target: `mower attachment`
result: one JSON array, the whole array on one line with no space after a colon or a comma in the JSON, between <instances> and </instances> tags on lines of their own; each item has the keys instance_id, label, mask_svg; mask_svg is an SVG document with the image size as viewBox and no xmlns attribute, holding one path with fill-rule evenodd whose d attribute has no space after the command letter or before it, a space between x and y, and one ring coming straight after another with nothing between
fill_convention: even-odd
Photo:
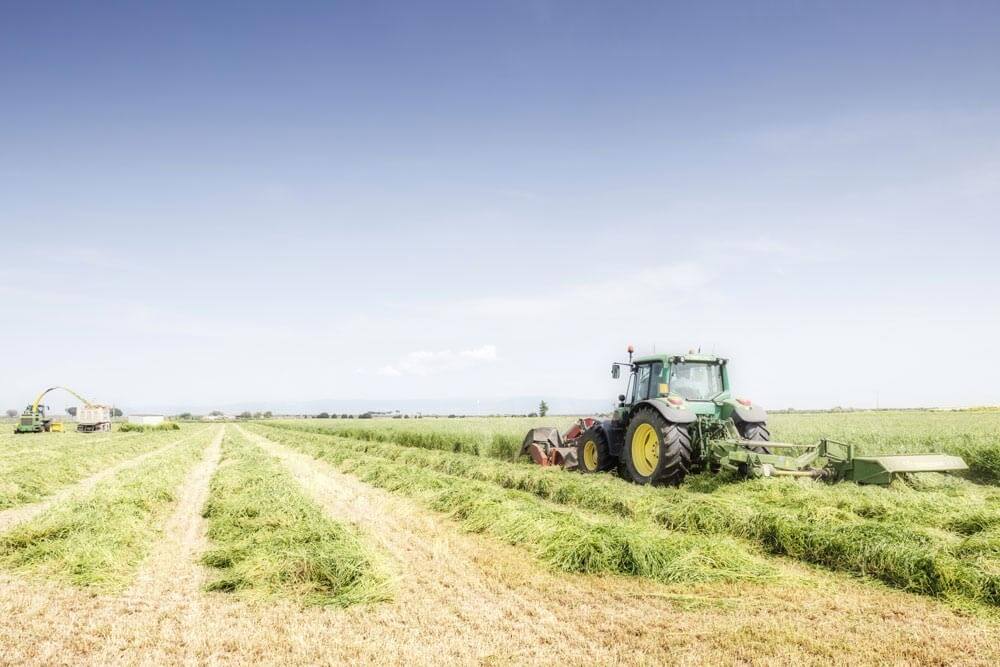
<instances>
[{"instance_id":1,"label":"mower attachment","mask_svg":"<svg viewBox=\"0 0 1000 667\"><path fill-rule=\"evenodd\" d=\"M860 484L888 485L896 476L907 473L936 472L944 473L969 469L962 458L954 456L937 454L854 456L854 446L827 439L820 440L817 444L809 446L772 442L766 443L769 453L754 451L753 446L761 444L756 441L726 439L713 442L713 451L720 461L720 467L751 477L793 476L838 481L850 481Z\"/></svg>"},{"instance_id":2,"label":"mower attachment","mask_svg":"<svg viewBox=\"0 0 1000 667\"><path fill-rule=\"evenodd\" d=\"M956 456L933 454L921 454L919 455L889 455L870 457L854 457L850 473L844 478L860 484L889 484L894 475L904 473L933 472L945 472L967 470L968 467L962 458Z\"/></svg>"},{"instance_id":3,"label":"mower attachment","mask_svg":"<svg viewBox=\"0 0 1000 667\"><path fill-rule=\"evenodd\" d=\"M566 469L576 468L579 464L576 440L588 429L598 422L595 418L588 417L579 420L562 436L556 427L541 427L530 430L523 441L521 455L528 454L534 462L544 467L549 466L561 466Z\"/></svg>"},{"instance_id":4,"label":"mower attachment","mask_svg":"<svg viewBox=\"0 0 1000 667\"><path fill-rule=\"evenodd\" d=\"M824 438L812 445L807 445L743 439L731 419L725 426L724 436L706 440L707 451L705 458L709 469L729 471L741 477L802 477L831 482L850 481L859 484L889 485L898 475L912 473L961 471L969 468L960 457L941 454L886 455L880 456L855 456L855 446ZM580 467L578 448L581 436L599 422L594 417L581 419L562 435L553 427L534 428L524 438L521 453L529 455L540 466L560 466L569 470Z\"/></svg>"}]
</instances>

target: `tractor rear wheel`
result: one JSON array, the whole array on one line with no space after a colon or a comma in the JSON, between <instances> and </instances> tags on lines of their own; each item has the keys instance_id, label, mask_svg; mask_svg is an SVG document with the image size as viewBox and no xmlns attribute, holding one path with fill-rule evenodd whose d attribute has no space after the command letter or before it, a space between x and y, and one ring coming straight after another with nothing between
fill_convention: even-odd
<instances>
[{"instance_id":1,"label":"tractor rear wheel","mask_svg":"<svg viewBox=\"0 0 1000 667\"><path fill-rule=\"evenodd\" d=\"M740 434L743 439L752 441L769 442L771 437L765 422L755 423L744 423L737 423L737 428ZM769 454L772 452L765 446L749 448L758 453Z\"/></svg>"},{"instance_id":2,"label":"tractor rear wheel","mask_svg":"<svg viewBox=\"0 0 1000 667\"><path fill-rule=\"evenodd\" d=\"M604 471L613 467L614 463L610 454L606 437L603 430L598 426L592 426L579 437L577 447L578 469L581 473L588 474Z\"/></svg>"},{"instance_id":3,"label":"tractor rear wheel","mask_svg":"<svg viewBox=\"0 0 1000 667\"><path fill-rule=\"evenodd\" d=\"M631 421L627 430L621 456L625 463L628 479L638 484L665 485L678 485L689 472L692 462L692 446L690 436L686 425L669 422L658 412L652 409L645 409L638 412Z\"/></svg>"}]
</instances>

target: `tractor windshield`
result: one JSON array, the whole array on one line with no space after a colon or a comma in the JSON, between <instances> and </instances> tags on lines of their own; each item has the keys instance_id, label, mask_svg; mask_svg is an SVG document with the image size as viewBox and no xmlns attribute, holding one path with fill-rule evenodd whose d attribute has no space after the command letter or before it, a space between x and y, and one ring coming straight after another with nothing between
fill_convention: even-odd
<instances>
[{"instance_id":1,"label":"tractor windshield","mask_svg":"<svg viewBox=\"0 0 1000 667\"><path fill-rule=\"evenodd\" d=\"M711 400L724 390L721 366L716 364L683 362L674 362L671 366L669 385L670 392L677 394L688 400Z\"/></svg>"}]
</instances>

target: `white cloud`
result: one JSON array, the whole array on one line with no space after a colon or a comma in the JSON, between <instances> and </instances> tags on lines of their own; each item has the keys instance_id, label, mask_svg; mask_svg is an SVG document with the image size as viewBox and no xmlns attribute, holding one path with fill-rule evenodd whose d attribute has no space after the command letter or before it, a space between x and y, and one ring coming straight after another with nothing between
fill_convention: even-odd
<instances>
[{"instance_id":1,"label":"white cloud","mask_svg":"<svg viewBox=\"0 0 1000 667\"><path fill-rule=\"evenodd\" d=\"M487 363L491 363L497 360L497 348L493 345L484 345L480 347L457 351L447 350L434 351L420 350L409 353L395 364L383 366L376 373L380 375L390 377L398 377L403 375L426 376L449 372L461 371L471 367Z\"/></svg>"}]
</instances>

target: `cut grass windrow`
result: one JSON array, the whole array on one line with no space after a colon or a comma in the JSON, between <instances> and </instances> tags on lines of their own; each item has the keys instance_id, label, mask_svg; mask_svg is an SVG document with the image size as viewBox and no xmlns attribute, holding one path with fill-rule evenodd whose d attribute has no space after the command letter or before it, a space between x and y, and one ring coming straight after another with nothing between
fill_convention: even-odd
<instances>
[{"instance_id":1,"label":"cut grass windrow","mask_svg":"<svg viewBox=\"0 0 1000 667\"><path fill-rule=\"evenodd\" d=\"M0 458L0 510L35 502L98 471L164 446L184 436L175 432L141 435L67 434L22 435L30 444L21 444L18 450Z\"/></svg>"},{"instance_id":2,"label":"cut grass windrow","mask_svg":"<svg viewBox=\"0 0 1000 667\"><path fill-rule=\"evenodd\" d=\"M710 535L727 535L751 539L769 551L833 569L877 578L897 588L937 596L962 598L1000 605L1000 541L1000 495L995 490L957 481L943 482L940 487L924 488L899 484L887 489L846 484L834 485L774 479L732 483L716 477L697 476L680 489L643 487L627 484L612 475L588 476L484 459L476 456L426 450L379 442L363 441L264 427L269 437L331 462L359 456L377 457L411 469L427 469L525 492L558 503L629 518L648 518L667 528Z\"/></svg>"},{"instance_id":3,"label":"cut grass windrow","mask_svg":"<svg viewBox=\"0 0 1000 667\"><path fill-rule=\"evenodd\" d=\"M310 446L310 440L280 437L275 439L330 463L364 482L414 499L430 509L446 513L469 532L482 533L528 550L533 556L557 569L570 572L609 573L643 577L667 583L766 579L776 577L776 570L743 542L723 537L708 537L673 532L642 522L595 516L555 507L527 493L425 469L412 467L334 446Z\"/></svg>"},{"instance_id":4,"label":"cut grass windrow","mask_svg":"<svg viewBox=\"0 0 1000 667\"><path fill-rule=\"evenodd\" d=\"M34 519L0 535L0 563L5 567L44 576L75 585L110 591L124 590L160 531L158 527L169 511L177 489L187 472L199 459L209 440L210 430L204 429L136 467L124 470L98 485L88 494L59 503Z\"/></svg>"},{"instance_id":5,"label":"cut grass windrow","mask_svg":"<svg viewBox=\"0 0 1000 667\"><path fill-rule=\"evenodd\" d=\"M294 479L278 461L240 435L229 432L223 442L223 459L210 484L210 495L204 514L208 522L208 535L214 546L202 557L204 563L220 570L220 575L208 584L210 590L235 592L251 597L292 597L308 604L344 606L390 600L390 582L370 549L365 546L356 529L330 520L315 503L306 497Z\"/></svg>"}]
</instances>

